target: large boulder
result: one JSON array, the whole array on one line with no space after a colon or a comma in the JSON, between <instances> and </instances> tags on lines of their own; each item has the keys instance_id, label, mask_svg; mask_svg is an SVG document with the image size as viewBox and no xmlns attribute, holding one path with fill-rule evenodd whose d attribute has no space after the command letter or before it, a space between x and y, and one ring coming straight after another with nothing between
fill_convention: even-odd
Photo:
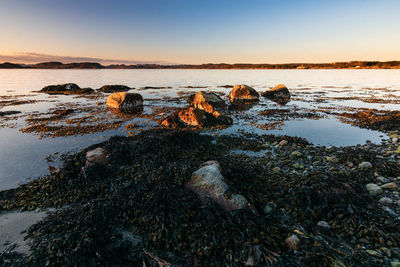
<instances>
[{"instance_id":1,"label":"large boulder","mask_svg":"<svg viewBox=\"0 0 400 267\"><path fill-rule=\"evenodd\" d=\"M66 83L68 84L53 85L47 86L40 90L40 92L57 95L56 94L72 95L70 94L89 94L94 92L94 90L90 88L80 88L77 84L73 83Z\"/></svg>"},{"instance_id":2,"label":"large boulder","mask_svg":"<svg viewBox=\"0 0 400 267\"><path fill-rule=\"evenodd\" d=\"M253 88L243 84L239 84L241 85L235 85L229 94L229 99L231 103L249 102L254 101L258 101L259 99L259 93L254 89Z\"/></svg>"},{"instance_id":3,"label":"large boulder","mask_svg":"<svg viewBox=\"0 0 400 267\"><path fill-rule=\"evenodd\" d=\"M280 84L269 90L261 94L265 97L273 99L289 99L291 95L288 89L285 85L281 84Z\"/></svg>"},{"instance_id":4,"label":"large boulder","mask_svg":"<svg viewBox=\"0 0 400 267\"><path fill-rule=\"evenodd\" d=\"M110 95L107 99L106 103L107 107L114 110L118 110L125 113L135 113L143 111L143 99L141 95L136 93L117 92L119 93L114 93Z\"/></svg>"},{"instance_id":5,"label":"large boulder","mask_svg":"<svg viewBox=\"0 0 400 267\"><path fill-rule=\"evenodd\" d=\"M221 172L221 167L218 161L209 161L202 164L201 169L199 169L193 173L191 179L185 185L185 187L191 190L200 196L201 199L210 198L213 200L226 210L229 211L246 208L250 208L249 202L243 195L239 194L227 194L229 187L224 178Z\"/></svg>"},{"instance_id":6,"label":"large boulder","mask_svg":"<svg viewBox=\"0 0 400 267\"><path fill-rule=\"evenodd\" d=\"M216 117L220 116L222 111L226 106L225 102L223 101L221 97L214 93L208 93L203 91L199 91L194 97L192 103L193 106L208 113L212 114Z\"/></svg>"},{"instance_id":7,"label":"large boulder","mask_svg":"<svg viewBox=\"0 0 400 267\"><path fill-rule=\"evenodd\" d=\"M125 92L130 90L133 89L129 87L124 85L104 85L98 90L105 93L123 92Z\"/></svg>"},{"instance_id":8,"label":"large boulder","mask_svg":"<svg viewBox=\"0 0 400 267\"><path fill-rule=\"evenodd\" d=\"M179 110L171 114L164 119L161 123L163 126L171 128L187 127L189 126L201 128L225 125L231 125L233 121L230 117L225 116L221 115L216 117L212 114L208 113L203 110L196 108L190 107L188 108Z\"/></svg>"}]
</instances>

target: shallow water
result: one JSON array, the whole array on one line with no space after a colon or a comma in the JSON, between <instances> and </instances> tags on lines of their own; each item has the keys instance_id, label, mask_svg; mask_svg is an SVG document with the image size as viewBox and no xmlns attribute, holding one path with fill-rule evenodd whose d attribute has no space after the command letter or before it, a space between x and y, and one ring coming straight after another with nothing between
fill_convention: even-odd
<instances>
[{"instance_id":1,"label":"shallow water","mask_svg":"<svg viewBox=\"0 0 400 267\"><path fill-rule=\"evenodd\" d=\"M341 122L333 115L322 114L321 118L297 117L286 118L278 128L267 130L255 127L249 122L264 123L275 119L268 116L260 116L259 112L274 109L298 110L299 114L310 113L320 114L315 110L321 108L348 109L371 108L381 110L400 110L400 70L30 70L0 70L0 97L21 95L18 100L39 100L43 102L0 107L0 111L17 110L26 116L36 112L44 112L61 104L69 103L87 105L94 105L98 102L105 102L106 96L97 100L65 96L50 96L33 92L51 84L73 82L82 87L98 88L106 84L123 84L132 87L145 98L145 113L151 113L151 108L156 106L183 107L187 104L183 99L170 100L181 93L208 90L221 93L226 101L230 89L218 86L243 83L251 86L260 92L264 91L280 83L284 84L291 90L292 100L287 105L281 106L262 97L260 103L246 110L231 110L230 115L234 120L234 125L217 133L228 133L249 132L261 134L268 133L282 135L300 136L317 145L333 145L338 146L364 143L368 140L378 143L385 134L378 131L363 129ZM56 162L47 162L46 157L57 152L62 153L73 152L102 141L113 135L128 135L128 131L122 127L112 130L83 135L40 139L35 135L20 132L19 129L25 127L25 120L20 118L0 129L0 167L0 190L14 187L30 178L34 178L48 173L48 166L58 166L57 157L52 157ZM395 101L391 103L369 103L362 101L372 98L379 98ZM170 89L139 89L146 86L163 87L173 87ZM200 89L184 88L188 86L205 87Z\"/></svg>"}]
</instances>

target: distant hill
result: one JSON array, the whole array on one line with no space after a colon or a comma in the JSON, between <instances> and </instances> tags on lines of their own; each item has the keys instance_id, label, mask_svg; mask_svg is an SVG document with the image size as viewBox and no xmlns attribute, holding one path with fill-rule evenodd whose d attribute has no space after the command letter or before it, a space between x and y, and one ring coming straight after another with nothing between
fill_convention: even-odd
<instances>
[{"instance_id":1,"label":"distant hill","mask_svg":"<svg viewBox=\"0 0 400 267\"><path fill-rule=\"evenodd\" d=\"M25 65L27 64L16 64L7 62L0 64L0 68L5 69L25 68L32 69L400 69L400 61L388 61L384 62L374 61L352 61L350 62L320 63L302 63L280 64L244 64L246 63L234 64L219 63L217 64L213 63L197 65L191 64L170 65L150 64L144 64L126 65L124 64L104 66L98 63L94 62L70 63L66 64L60 62L46 62L35 64Z\"/></svg>"}]
</instances>

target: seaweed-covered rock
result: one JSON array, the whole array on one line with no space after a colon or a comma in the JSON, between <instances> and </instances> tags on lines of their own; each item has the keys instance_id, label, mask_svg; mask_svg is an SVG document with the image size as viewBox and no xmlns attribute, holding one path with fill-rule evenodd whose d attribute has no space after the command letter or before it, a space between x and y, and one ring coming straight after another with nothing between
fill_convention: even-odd
<instances>
[{"instance_id":1,"label":"seaweed-covered rock","mask_svg":"<svg viewBox=\"0 0 400 267\"><path fill-rule=\"evenodd\" d=\"M192 102L194 107L205 111L212 114L217 117L221 115L221 112L226 106L225 102L223 101L221 97L214 93L210 93L202 91L199 91L193 98Z\"/></svg>"},{"instance_id":2,"label":"seaweed-covered rock","mask_svg":"<svg viewBox=\"0 0 400 267\"><path fill-rule=\"evenodd\" d=\"M118 110L125 113L134 113L143 111L143 99L141 95L136 93L117 92L119 93L114 93L110 95L107 99L106 104L110 109Z\"/></svg>"},{"instance_id":3,"label":"seaweed-covered rock","mask_svg":"<svg viewBox=\"0 0 400 267\"><path fill-rule=\"evenodd\" d=\"M163 126L172 128L185 127L190 126L202 128L206 127L210 127L224 125L231 125L233 121L230 117L225 116L221 115L217 117L211 114L197 108L190 107L173 113L166 117L161 123Z\"/></svg>"},{"instance_id":4,"label":"seaweed-covered rock","mask_svg":"<svg viewBox=\"0 0 400 267\"><path fill-rule=\"evenodd\" d=\"M203 164L201 168L193 173L191 178L189 182L185 186L200 196L200 198L204 200L207 197L212 199L225 209L229 211L238 209L249 208L250 206L248 201L243 195L239 194L232 194L229 196L226 194L229 189L229 187L221 173L221 167L218 161L208 161Z\"/></svg>"},{"instance_id":5,"label":"seaweed-covered rock","mask_svg":"<svg viewBox=\"0 0 400 267\"><path fill-rule=\"evenodd\" d=\"M80 88L77 84L73 83L66 83L68 84L53 85L47 86L40 90L40 92L57 95L56 94L72 95L70 94L89 94L94 92L94 90L90 88Z\"/></svg>"},{"instance_id":6,"label":"seaweed-covered rock","mask_svg":"<svg viewBox=\"0 0 400 267\"><path fill-rule=\"evenodd\" d=\"M291 97L290 93L288 89L285 85L281 84L278 85L270 89L270 91L265 91L267 92L262 93L262 96L273 99L288 99Z\"/></svg>"},{"instance_id":7,"label":"seaweed-covered rock","mask_svg":"<svg viewBox=\"0 0 400 267\"><path fill-rule=\"evenodd\" d=\"M243 102L258 101L259 99L259 93L254 89L253 88L243 84L239 84L241 85L235 85L229 94L229 99L231 103L239 102Z\"/></svg>"},{"instance_id":8,"label":"seaweed-covered rock","mask_svg":"<svg viewBox=\"0 0 400 267\"><path fill-rule=\"evenodd\" d=\"M98 90L105 93L123 92L128 91L133 88L123 85L104 85Z\"/></svg>"}]
</instances>

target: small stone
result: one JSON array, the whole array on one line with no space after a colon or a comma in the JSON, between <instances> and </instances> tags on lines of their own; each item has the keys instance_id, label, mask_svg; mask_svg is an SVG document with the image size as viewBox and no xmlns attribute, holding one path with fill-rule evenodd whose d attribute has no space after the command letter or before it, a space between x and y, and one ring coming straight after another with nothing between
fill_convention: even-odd
<instances>
[{"instance_id":1,"label":"small stone","mask_svg":"<svg viewBox=\"0 0 400 267\"><path fill-rule=\"evenodd\" d=\"M381 194L383 192L381 186L380 188L377 184L371 183L370 183L366 185L366 188L370 195L373 196Z\"/></svg>"},{"instance_id":2,"label":"small stone","mask_svg":"<svg viewBox=\"0 0 400 267\"><path fill-rule=\"evenodd\" d=\"M299 248L300 240L298 237L298 236L293 234L289 237L285 239L285 242L288 247L293 250L297 250Z\"/></svg>"},{"instance_id":3,"label":"small stone","mask_svg":"<svg viewBox=\"0 0 400 267\"><path fill-rule=\"evenodd\" d=\"M390 181L390 180L384 177L380 176L376 178L378 179L376 180L378 180L383 183L389 183Z\"/></svg>"},{"instance_id":4,"label":"small stone","mask_svg":"<svg viewBox=\"0 0 400 267\"><path fill-rule=\"evenodd\" d=\"M382 257L382 254L377 251L373 250L366 250L367 253L372 256L380 258Z\"/></svg>"},{"instance_id":5,"label":"small stone","mask_svg":"<svg viewBox=\"0 0 400 267\"><path fill-rule=\"evenodd\" d=\"M288 141L287 140L284 140L280 141L278 145L280 146L284 146L288 144Z\"/></svg>"},{"instance_id":6,"label":"small stone","mask_svg":"<svg viewBox=\"0 0 400 267\"><path fill-rule=\"evenodd\" d=\"M274 167L272 170L277 173L280 172L280 168L278 167Z\"/></svg>"},{"instance_id":7,"label":"small stone","mask_svg":"<svg viewBox=\"0 0 400 267\"><path fill-rule=\"evenodd\" d=\"M103 148L102 147L98 147L98 148L91 150L86 153L86 162L85 167L87 167L91 166L96 163L97 164L103 165L107 165L109 162L109 155L107 151Z\"/></svg>"},{"instance_id":8,"label":"small stone","mask_svg":"<svg viewBox=\"0 0 400 267\"><path fill-rule=\"evenodd\" d=\"M359 167L360 169L365 170L372 168L372 164L369 162L366 161L361 163L360 162Z\"/></svg>"},{"instance_id":9,"label":"small stone","mask_svg":"<svg viewBox=\"0 0 400 267\"><path fill-rule=\"evenodd\" d=\"M327 155L326 160L332 163L338 163L339 161L339 159L335 156L328 156Z\"/></svg>"},{"instance_id":10,"label":"small stone","mask_svg":"<svg viewBox=\"0 0 400 267\"><path fill-rule=\"evenodd\" d=\"M381 197L383 198L379 199L379 202L383 205L388 206L392 205L393 201L391 198L385 197Z\"/></svg>"},{"instance_id":11,"label":"small stone","mask_svg":"<svg viewBox=\"0 0 400 267\"><path fill-rule=\"evenodd\" d=\"M325 221L319 221L317 224L317 226L326 230L330 230L330 225Z\"/></svg>"},{"instance_id":12,"label":"small stone","mask_svg":"<svg viewBox=\"0 0 400 267\"><path fill-rule=\"evenodd\" d=\"M264 214L269 214L273 211L276 206L273 202L270 202L266 204L263 209Z\"/></svg>"},{"instance_id":13,"label":"small stone","mask_svg":"<svg viewBox=\"0 0 400 267\"><path fill-rule=\"evenodd\" d=\"M294 151L290 154L293 156L298 157L302 157L303 154L301 152L297 151Z\"/></svg>"},{"instance_id":14,"label":"small stone","mask_svg":"<svg viewBox=\"0 0 400 267\"><path fill-rule=\"evenodd\" d=\"M392 142L393 144L397 144L399 139L400 138L394 137L396 138L392 138Z\"/></svg>"},{"instance_id":15,"label":"small stone","mask_svg":"<svg viewBox=\"0 0 400 267\"><path fill-rule=\"evenodd\" d=\"M393 189L398 188L398 185L396 183L392 182L388 183L387 183L381 186L382 189Z\"/></svg>"}]
</instances>

